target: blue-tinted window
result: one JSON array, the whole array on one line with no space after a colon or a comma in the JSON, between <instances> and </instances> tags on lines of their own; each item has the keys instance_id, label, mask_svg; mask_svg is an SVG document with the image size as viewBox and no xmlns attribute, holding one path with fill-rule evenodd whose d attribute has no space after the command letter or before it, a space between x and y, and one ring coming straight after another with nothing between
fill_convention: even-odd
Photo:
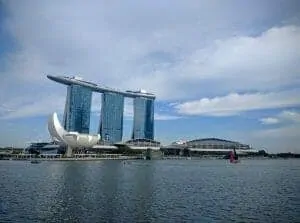
<instances>
[{"instance_id":1,"label":"blue-tinted window","mask_svg":"<svg viewBox=\"0 0 300 223\"><path fill-rule=\"evenodd\" d=\"M65 108L64 119L64 128L68 131L76 131L80 133L89 133L90 117L91 103L92 95L92 91L89 89L85 87L77 85L69 85L67 91L67 96Z\"/></svg>"},{"instance_id":2,"label":"blue-tinted window","mask_svg":"<svg viewBox=\"0 0 300 223\"><path fill-rule=\"evenodd\" d=\"M154 100L140 97L138 97L134 99L134 114L133 133L132 138L135 139L143 138L150 139L154 139Z\"/></svg>"},{"instance_id":3,"label":"blue-tinted window","mask_svg":"<svg viewBox=\"0 0 300 223\"><path fill-rule=\"evenodd\" d=\"M99 133L100 133L102 140L111 143L119 142L122 141L123 127L123 120L124 100L124 96L120 95L121 94L109 93L103 93L102 95L101 116Z\"/></svg>"}]
</instances>

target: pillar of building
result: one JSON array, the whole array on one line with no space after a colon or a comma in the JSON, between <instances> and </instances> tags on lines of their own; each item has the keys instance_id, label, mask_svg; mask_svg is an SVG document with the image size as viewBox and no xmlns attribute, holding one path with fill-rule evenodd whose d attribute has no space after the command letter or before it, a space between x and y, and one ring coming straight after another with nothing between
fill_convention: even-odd
<instances>
[{"instance_id":1,"label":"pillar of building","mask_svg":"<svg viewBox=\"0 0 300 223\"><path fill-rule=\"evenodd\" d=\"M140 138L149 139L154 139L154 99L151 99L143 97L136 97L134 100L134 113L133 128L132 139L142 139Z\"/></svg>"},{"instance_id":2,"label":"pillar of building","mask_svg":"<svg viewBox=\"0 0 300 223\"><path fill-rule=\"evenodd\" d=\"M71 157L73 156L73 148L72 147L68 145L66 149L66 157L70 158Z\"/></svg>"}]
</instances>

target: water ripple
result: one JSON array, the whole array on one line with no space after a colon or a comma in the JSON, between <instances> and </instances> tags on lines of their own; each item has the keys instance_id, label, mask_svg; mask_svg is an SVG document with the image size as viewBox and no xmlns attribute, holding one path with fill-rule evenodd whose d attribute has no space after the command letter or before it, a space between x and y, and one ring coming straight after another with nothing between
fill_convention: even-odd
<instances>
[{"instance_id":1,"label":"water ripple","mask_svg":"<svg viewBox=\"0 0 300 223\"><path fill-rule=\"evenodd\" d=\"M33 165L28 162L14 161L0 161L0 222L7 222L300 222L300 162L296 160L246 160L238 165L231 165L223 160L207 160L187 161L165 160L163 161L133 161L125 165L118 161L86 162L44 162L38 165Z\"/></svg>"}]
</instances>

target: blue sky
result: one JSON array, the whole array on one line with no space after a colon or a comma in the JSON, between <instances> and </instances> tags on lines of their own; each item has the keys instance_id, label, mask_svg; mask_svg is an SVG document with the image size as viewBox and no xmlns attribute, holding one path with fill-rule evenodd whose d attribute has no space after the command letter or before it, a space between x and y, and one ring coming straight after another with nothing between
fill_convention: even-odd
<instances>
[{"instance_id":1,"label":"blue sky","mask_svg":"<svg viewBox=\"0 0 300 223\"><path fill-rule=\"evenodd\" d=\"M47 118L54 110L62 114L66 93L66 88L47 79L46 74L71 76L76 75L90 81L124 90L144 89L157 95L155 114L155 135L157 139L167 144L180 139L191 139L207 137L216 137L248 143L258 149L264 148L269 152L287 151L300 152L300 12L300 2L296 0L252 0L205 1L197 0L181 1L177 0L155 1L66 1L12 1L0 1L0 146L23 146L30 141L50 139L47 129ZM126 99L124 131L124 140L130 138L132 125L132 101ZM91 131L96 132L99 124L100 96L96 94L93 98L91 125Z\"/></svg>"}]
</instances>

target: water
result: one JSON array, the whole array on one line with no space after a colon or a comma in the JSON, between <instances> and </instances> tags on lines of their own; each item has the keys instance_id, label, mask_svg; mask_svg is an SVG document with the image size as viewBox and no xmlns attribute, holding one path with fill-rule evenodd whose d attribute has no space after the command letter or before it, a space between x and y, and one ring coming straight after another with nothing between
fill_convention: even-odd
<instances>
[{"instance_id":1,"label":"water","mask_svg":"<svg viewBox=\"0 0 300 223\"><path fill-rule=\"evenodd\" d=\"M224 160L196 160L129 161L125 165L120 161L51 162L43 162L39 164L33 164L23 161L0 161L0 222L162 222L300 222L300 160L243 160L242 163L233 165Z\"/></svg>"}]
</instances>

